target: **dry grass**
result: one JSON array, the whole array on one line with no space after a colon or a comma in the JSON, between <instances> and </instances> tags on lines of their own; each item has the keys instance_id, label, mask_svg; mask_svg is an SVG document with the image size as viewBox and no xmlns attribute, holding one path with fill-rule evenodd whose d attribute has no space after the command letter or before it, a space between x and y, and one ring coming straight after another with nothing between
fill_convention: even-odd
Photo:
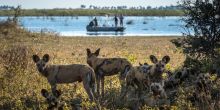
<instances>
[{"instance_id":1,"label":"dry grass","mask_svg":"<svg viewBox=\"0 0 220 110\"><path fill-rule=\"evenodd\" d=\"M39 74L32 60L32 55L35 54L42 56L47 52L51 57L50 64L74 64L72 63L86 64L86 48L89 48L94 51L98 48L101 48L100 57L122 57L126 58L131 61L133 65L138 65L139 61L140 63L146 62L150 63L148 56L152 54L155 55L159 58L161 58L165 55L169 55L171 57L170 68L175 69L182 65L185 58L181 51L174 46L170 41L172 39L176 37L67 37L61 37L49 35L29 33L16 27L11 29L9 28L3 28L0 32L0 76L0 109L45 109L46 105L45 106L44 100L39 91L44 88L47 89L51 89L45 78ZM65 109L70 109L73 104L82 101L81 105L86 108L93 106L88 102L88 98L83 89L81 84L77 84L77 86L73 86L73 84L65 84L57 87L63 92L62 99L66 104ZM119 90L120 86L117 76L108 77L106 81L106 90L107 94L104 99L105 101L103 108L107 109L111 109L116 108L121 109L124 107L119 104L115 103L119 94ZM16 64L11 62L16 61L18 63L15 65L22 65L20 66L12 66ZM8 74L7 68L13 68ZM7 75L12 73L13 71L12 77L6 77Z\"/></svg>"}]
</instances>

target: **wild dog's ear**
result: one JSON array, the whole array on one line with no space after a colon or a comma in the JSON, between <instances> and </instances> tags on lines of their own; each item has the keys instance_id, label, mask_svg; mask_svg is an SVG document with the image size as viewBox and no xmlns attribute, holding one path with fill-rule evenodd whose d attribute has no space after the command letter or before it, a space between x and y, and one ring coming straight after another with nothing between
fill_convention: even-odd
<instances>
[{"instance_id":1,"label":"wild dog's ear","mask_svg":"<svg viewBox=\"0 0 220 110\"><path fill-rule=\"evenodd\" d=\"M150 60L153 61L151 62L155 64L159 61L157 59L154 55L150 55Z\"/></svg>"},{"instance_id":2,"label":"wild dog's ear","mask_svg":"<svg viewBox=\"0 0 220 110\"><path fill-rule=\"evenodd\" d=\"M46 98L49 94L47 90L46 89L42 89L41 92L42 96Z\"/></svg>"},{"instance_id":3,"label":"wild dog's ear","mask_svg":"<svg viewBox=\"0 0 220 110\"><path fill-rule=\"evenodd\" d=\"M61 91L60 90L56 90L54 94L56 98L57 96L57 98L61 95Z\"/></svg>"},{"instance_id":4,"label":"wild dog's ear","mask_svg":"<svg viewBox=\"0 0 220 110\"><path fill-rule=\"evenodd\" d=\"M91 50L88 48L86 49L87 53L87 57L88 56L91 54Z\"/></svg>"},{"instance_id":5,"label":"wild dog's ear","mask_svg":"<svg viewBox=\"0 0 220 110\"><path fill-rule=\"evenodd\" d=\"M46 53L43 57L43 61L48 62L49 60L49 55L47 54Z\"/></svg>"},{"instance_id":6,"label":"wild dog's ear","mask_svg":"<svg viewBox=\"0 0 220 110\"><path fill-rule=\"evenodd\" d=\"M95 55L98 56L100 51L100 48L99 48L95 51Z\"/></svg>"},{"instance_id":7,"label":"wild dog's ear","mask_svg":"<svg viewBox=\"0 0 220 110\"><path fill-rule=\"evenodd\" d=\"M32 58L35 63L37 63L40 59L38 55L33 55Z\"/></svg>"},{"instance_id":8,"label":"wild dog's ear","mask_svg":"<svg viewBox=\"0 0 220 110\"><path fill-rule=\"evenodd\" d=\"M144 65L139 62L139 65L142 66Z\"/></svg>"},{"instance_id":9,"label":"wild dog's ear","mask_svg":"<svg viewBox=\"0 0 220 110\"><path fill-rule=\"evenodd\" d=\"M165 56L162 58L162 63L163 61L166 65L170 60L170 57L169 56Z\"/></svg>"},{"instance_id":10,"label":"wild dog's ear","mask_svg":"<svg viewBox=\"0 0 220 110\"><path fill-rule=\"evenodd\" d=\"M144 63L145 66L149 65L147 64L149 63Z\"/></svg>"}]
</instances>

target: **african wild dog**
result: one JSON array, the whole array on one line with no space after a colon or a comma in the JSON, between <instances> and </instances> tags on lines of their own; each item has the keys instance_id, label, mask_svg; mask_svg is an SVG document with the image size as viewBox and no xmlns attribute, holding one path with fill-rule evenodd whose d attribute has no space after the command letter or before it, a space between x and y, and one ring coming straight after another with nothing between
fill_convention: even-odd
<instances>
[{"instance_id":1,"label":"african wild dog","mask_svg":"<svg viewBox=\"0 0 220 110\"><path fill-rule=\"evenodd\" d=\"M178 70L171 74L170 75L168 78L165 82L165 89L173 89L177 88L181 83L181 85L186 87L189 86L196 80L198 75L200 74L194 70L191 69L186 67L181 68L183 69Z\"/></svg>"},{"instance_id":2,"label":"african wild dog","mask_svg":"<svg viewBox=\"0 0 220 110\"><path fill-rule=\"evenodd\" d=\"M99 96L100 92L99 93L100 86L100 82L101 80L102 90L102 96L104 96L104 78L105 76L109 76L114 75L120 73L120 80L124 80L127 73L132 66L130 62L127 59L123 58L98 58L99 52L100 52L100 48L93 53L92 53L90 49L87 49L87 61L88 65L92 67L94 70L96 74L97 86L97 91Z\"/></svg>"},{"instance_id":3,"label":"african wild dog","mask_svg":"<svg viewBox=\"0 0 220 110\"><path fill-rule=\"evenodd\" d=\"M145 95L147 96L142 97L143 99L142 103L145 105L152 107L159 107L159 108L164 110L165 108L163 107L171 105L170 104L170 103L168 99L165 91L163 85L162 87L161 83L155 82L153 83L151 83L150 88L150 93L148 94Z\"/></svg>"},{"instance_id":4,"label":"african wild dog","mask_svg":"<svg viewBox=\"0 0 220 110\"><path fill-rule=\"evenodd\" d=\"M170 61L170 57L169 56L165 56L161 59L163 60L158 61L156 57L154 55L150 55L150 59L154 65L151 65L150 68L150 81L153 82L162 82L163 87L164 86L164 82L162 76L162 74L166 71L165 68L166 64Z\"/></svg>"},{"instance_id":5,"label":"african wild dog","mask_svg":"<svg viewBox=\"0 0 220 110\"><path fill-rule=\"evenodd\" d=\"M36 64L38 70L41 74L42 75L47 78L48 81L51 86L53 94L56 90L56 86L57 84L66 83L72 83L77 81L79 82L83 81L83 84L86 91L91 101L95 100L94 99L95 85L95 74L93 70L93 69L88 66L79 64L63 65L49 65L48 63L49 59L49 55L47 54L45 54L41 60L38 55L33 55L33 60Z\"/></svg>"},{"instance_id":6,"label":"african wild dog","mask_svg":"<svg viewBox=\"0 0 220 110\"><path fill-rule=\"evenodd\" d=\"M170 58L169 56L165 56L161 59L163 60L158 61L158 60L154 55L150 55L150 59L152 63L155 63L152 65L150 65L149 70L150 86L150 90L153 94L154 97L162 104L168 103L167 98L166 91L165 93L164 86L164 80L162 76L163 73L166 72L167 72L165 67L168 62L169 64Z\"/></svg>"},{"instance_id":7,"label":"african wild dog","mask_svg":"<svg viewBox=\"0 0 220 110\"><path fill-rule=\"evenodd\" d=\"M173 104L175 104L176 100L177 102L178 94L178 88L180 85L184 86L186 81L188 84L188 82L191 76L188 68L184 67L183 68L172 73L169 73L169 75L167 79L165 79L164 86L164 88L168 97L170 101L171 106Z\"/></svg>"},{"instance_id":8,"label":"african wild dog","mask_svg":"<svg viewBox=\"0 0 220 110\"><path fill-rule=\"evenodd\" d=\"M173 73L169 74L168 78L165 80L165 83L164 88L167 89L175 89L176 88L182 83L186 80L190 78L190 74L188 69L185 67L184 67L180 70L176 71Z\"/></svg>"},{"instance_id":9,"label":"african wild dog","mask_svg":"<svg viewBox=\"0 0 220 110\"><path fill-rule=\"evenodd\" d=\"M127 84L125 85L139 86L137 87L143 86L145 86L140 84L144 84L147 84L148 86L147 82L145 83L146 82L144 81L149 81L149 65L147 64L141 64L138 66L133 66L128 72L125 79Z\"/></svg>"},{"instance_id":10,"label":"african wild dog","mask_svg":"<svg viewBox=\"0 0 220 110\"><path fill-rule=\"evenodd\" d=\"M155 83L151 83L150 88L150 94L148 94L152 96L149 96L149 97L145 99L145 103L149 106L156 106L162 108L163 108L165 104L166 106L170 104L169 99L168 101L167 95L162 84L157 82L153 82Z\"/></svg>"},{"instance_id":11,"label":"african wild dog","mask_svg":"<svg viewBox=\"0 0 220 110\"><path fill-rule=\"evenodd\" d=\"M154 82L156 83L151 83L150 87L150 91L152 92L154 97L162 98L166 99L167 97L166 93L162 84L160 83Z\"/></svg>"},{"instance_id":12,"label":"african wild dog","mask_svg":"<svg viewBox=\"0 0 220 110\"><path fill-rule=\"evenodd\" d=\"M41 95L46 98L46 101L48 105L47 109L50 110L57 110L55 109L59 110L63 110L63 108L64 104L61 103L59 99L60 95L61 95L61 91L57 90L56 90L54 94L51 93L51 95L46 89L42 89L41 91Z\"/></svg>"},{"instance_id":13,"label":"african wild dog","mask_svg":"<svg viewBox=\"0 0 220 110\"><path fill-rule=\"evenodd\" d=\"M147 63L141 64L139 62L139 66L133 66L128 72L125 79L126 84L126 88L124 89L126 89L121 98L122 98L127 94L128 90L128 89L130 86L134 88L132 89L134 89L139 92L142 92L144 90L149 89L150 85L149 72L149 67L150 67Z\"/></svg>"}]
</instances>

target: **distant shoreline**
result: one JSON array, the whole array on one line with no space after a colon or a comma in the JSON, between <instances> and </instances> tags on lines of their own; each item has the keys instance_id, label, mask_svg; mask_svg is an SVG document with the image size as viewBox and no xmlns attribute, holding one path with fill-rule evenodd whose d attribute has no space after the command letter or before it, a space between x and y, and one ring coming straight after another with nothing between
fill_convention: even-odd
<instances>
[{"instance_id":1,"label":"distant shoreline","mask_svg":"<svg viewBox=\"0 0 220 110\"><path fill-rule=\"evenodd\" d=\"M103 34L97 35L91 35L87 34L83 35L73 35L69 34L71 35L65 34L59 34L59 36L64 37L79 37L77 36L84 37L181 37L184 35L170 34L145 34L139 35L141 34L134 35L136 34L120 35L121 34L115 35L110 34L108 35L101 35Z\"/></svg>"},{"instance_id":2,"label":"distant shoreline","mask_svg":"<svg viewBox=\"0 0 220 110\"><path fill-rule=\"evenodd\" d=\"M156 9L146 10L128 9L113 10L101 9L22 9L21 14L21 16L103 16L108 15L113 16L116 14L122 14L125 16L183 16L184 14L185 13L181 10L160 10ZM0 10L0 16L10 16L14 15L14 11L12 10Z\"/></svg>"},{"instance_id":3,"label":"distant shoreline","mask_svg":"<svg viewBox=\"0 0 220 110\"><path fill-rule=\"evenodd\" d=\"M133 39L138 38L143 38L144 39L145 38L147 39L156 38L154 39L159 38L157 39L166 38L172 38L170 39L181 38L185 36L181 36L169 35L171 36L166 35L162 36L164 35L156 36L134 36L136 35L130 36L61 36L63 35L59 36L59 38L71 38L69 39L74 38L72 39L79 38L95 38L93 39L102 38L107 38L105 39L112 38L132 38L130 39L135 38Z\"/></svg>"}]
</instances>

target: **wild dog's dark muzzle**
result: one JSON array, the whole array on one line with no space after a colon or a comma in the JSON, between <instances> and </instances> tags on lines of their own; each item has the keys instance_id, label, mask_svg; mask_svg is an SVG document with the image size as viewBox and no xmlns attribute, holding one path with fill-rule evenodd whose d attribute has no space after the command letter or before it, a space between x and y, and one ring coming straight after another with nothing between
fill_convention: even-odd
<instances>
[{"instance_id":1,"label":"wild dog's dark muzzle","mask_svg":"<svg viewBox=\"0 0 220 110\"><path fill-rule=\"evenodd\" d=\"M160 74L162 74L163 71L161 69L157 69L156 72Z\"/></svg>"},{"instance_id":2,"label":"wild dog's dark muzzle","mask_svg":"<svg viewBox=\"0 0 220 110\"><path fill-rule=\"evenodd\" d=\"M92 67L92 62L91 61L87 61L87 64Z\"/></svg>"},{"instance_id":3,"label":"wild dog's dark muzzle","mask_svg":"<svg viewBox=\"0 0 220 110\"><path fill-rule=\"evenodd\" d=\"M149 70L148 68L144 67L143 68L143 72L147 74Z\"/></svg>"},{"instance_id":4,"label":"wild dog's dark muzzle","mask_svg":"<svg viewBox=\"0 0 220 110\"><path fill-rule=\"evenodd\" d=\"M39 67L38 66L38 71L42 73L44 69Z\"/></svg>"},{"instance_id":5,"label":"wild dog's dark muzzle","mask_svg":"<svg viewBox=\"0 0 220 110\"><path fill-rule=\"evenodd\" d=\"M160 92L160 87L157 85L151 85L151 91L152 91L154 95L159 95L161 91Z\"/></svg>"},{"instance_id":6,"label":"wild dog's dark muzzle","mask_svg":"<svg viewBox=\"0 0 220 110\"><path fill-rule=\"evenodd\" d=\"M58 104L58 102L54 100L50 102L49 101L49 106L52 107L56 107Z\"/></svg>"},{"instance_id":7,"label":"wild dog's dark muzzle","mask_svg":"<svg viewBox=\"0 0 220 110\"><path fill-rule=\"evenodd\" d=\"M156 96L160 95L161 91L159 90L153 89L152 91L154 96Z\"/></svg>"}]
</instances>

